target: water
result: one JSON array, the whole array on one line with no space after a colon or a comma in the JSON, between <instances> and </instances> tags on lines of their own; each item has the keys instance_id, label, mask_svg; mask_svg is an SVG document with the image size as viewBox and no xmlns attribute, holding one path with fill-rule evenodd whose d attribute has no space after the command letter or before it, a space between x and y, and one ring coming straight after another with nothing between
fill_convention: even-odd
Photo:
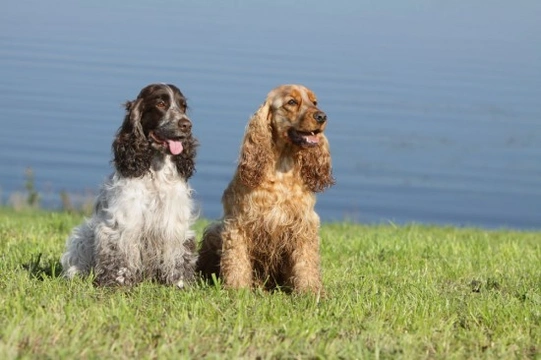
<instances>
[{"instance_id":1,"label":"water","mask_svg":"<svg viewBox=\"0 0 541 360\"><path fill-rule=\"evenodd\" d=\"M188 98L195 133L201 144L197 160L198 172L191 181L205 217L214 218L221 215L220 197L233 172L245 124L273 87L285 83L301 83L314 90L329 117L328 132L338 185L318 197L317 209L324 221L347 219L363 222L413 222L527 229L541 227L541 1L461 4L426 1L394 1L383 3L356 0L275 2L163 1L126 1L83 3L64 0L40 1L32 0L5 4L0 15L0 181L4 205L12 193L23 190L25 168L32 167L44 206L59 207L59 191L75 193L95 192L110 170L110 144L123 116L122 102L134 98L142 87L152 82L170 82L179 86Z\"/></svg>"}]
</instances>

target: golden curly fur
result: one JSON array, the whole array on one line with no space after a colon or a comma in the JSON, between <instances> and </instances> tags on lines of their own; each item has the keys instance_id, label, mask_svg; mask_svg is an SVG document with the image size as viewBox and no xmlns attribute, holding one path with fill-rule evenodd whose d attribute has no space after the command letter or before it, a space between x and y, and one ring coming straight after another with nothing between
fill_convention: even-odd
<instances>
[{"instance_id":1,"label":"golden curly fur","mask_svg":"<svg viewBox=\"0 0 541 360\"><path fill-rule=\"evenodd\" d=\"M207 277L214 273L221 276L226 287L235 288L262 286L266 288L283 287L299 292L319 293L322 289L319 248L319 217L314 209L316 201L314 192L321 192L335 183L332 174L329 144L324 134L327 117L317 106L316 96L312 91L301 85L284 85L273 89L248 123L242 144L238 166L233 178L222 197L224 215L220 222L211 225L205 230L199 255L198 269Z\"/></svg>"}]
</instances>

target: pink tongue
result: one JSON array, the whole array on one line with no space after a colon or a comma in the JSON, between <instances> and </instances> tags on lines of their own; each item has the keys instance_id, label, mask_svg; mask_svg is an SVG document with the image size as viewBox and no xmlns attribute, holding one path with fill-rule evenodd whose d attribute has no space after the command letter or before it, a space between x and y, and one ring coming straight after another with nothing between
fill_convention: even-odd
<instances>
[{"instance_id":1,"label":"pink tongue","mask_svg":"<svg viewBox=\"0 0 541 360\"><path fill-rule=\"evenodd\" d=\"M174 155L178 155L179 154L183 151L183 147L181 141L167 140L167 144L168 142L170 152Z\"/></svg>"},{"instance_id":2,"label":"pink tongue","mask_svg":"<svg viewBox=\"0 0 541 360\"><path fill-rule=\"evenodd\" d=\"M319 140L317 136L313 135L306 135L308 136L304 136L305 140L309 143L315 144L319 142Z\"/></svg>"}]
</instances>

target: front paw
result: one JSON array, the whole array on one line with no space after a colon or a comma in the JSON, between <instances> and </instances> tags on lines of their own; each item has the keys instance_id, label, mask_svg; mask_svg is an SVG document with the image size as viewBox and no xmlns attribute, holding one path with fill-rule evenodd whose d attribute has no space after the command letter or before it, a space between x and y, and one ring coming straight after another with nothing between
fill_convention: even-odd
<instances>
[{"instance_id":1,"label":"front paw","mask_svg":"<svg viewBox=\"0 0 541 360\"><path fill-rule=\"evenodd\" d=\"M96 274L97 274L94 281L96 285L101 286L134 286L137 282L137 277L135 273L129 269L125 267L120 268L106 271L97 269Z\"/></svg>"},{"instance_id":2,"label":"front paw","mask_svg":"<svg viewBox=\"0 0 541 360\"><path fill-rule=\"evenodd\" d=\"M182 278L178 280L175 285L178 289L183 289L185 285L184 280L183 278Z\"/></svg>"},{"instance_id":3,"label":"front paw","mask_svg":"<svg viewBox=\"0 0 541 360\"><path fill-rule=\"evenodd\" d=\"M126 268L120 268L117 272L115 279L116 283L120 285L128 285L130 274L129 270Z\"/></svg>"}]
</instances>

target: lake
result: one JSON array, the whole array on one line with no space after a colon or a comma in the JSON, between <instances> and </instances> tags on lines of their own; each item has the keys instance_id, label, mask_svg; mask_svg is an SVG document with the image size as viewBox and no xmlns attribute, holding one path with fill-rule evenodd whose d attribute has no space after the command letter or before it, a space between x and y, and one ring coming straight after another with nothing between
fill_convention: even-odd
<instances>
[{"instance_id":1,"label":"lake","mask_svg":"<svg viewBox=\"0 0 541 360\"><path fill-rule=\"evenodd\" d=\"M283 83L301 83L312 89L329 118L327 133L331 146L336 186L318 197L317 209L323 221L350 220L366 223L423 223L494 228L541 229L541 20L541 1L504 2L366 1L353 0L319 1L114 1L74 2L65 0L29 1L4 3L0 19L0 181L2 205L8 203L15 192L24 191L25 169L32 168L43 207L59 207L61 190L74 194L94 193L110 171L111 141L123 118L122 102L135 98L142 86L158 81L177 84L188 98L194 131L201 144L197 160L197 173L191 180L203 217L214 218L221 216L220 196L233 174L246 122L272 88Z\"/></svg>"}]
</instances>

